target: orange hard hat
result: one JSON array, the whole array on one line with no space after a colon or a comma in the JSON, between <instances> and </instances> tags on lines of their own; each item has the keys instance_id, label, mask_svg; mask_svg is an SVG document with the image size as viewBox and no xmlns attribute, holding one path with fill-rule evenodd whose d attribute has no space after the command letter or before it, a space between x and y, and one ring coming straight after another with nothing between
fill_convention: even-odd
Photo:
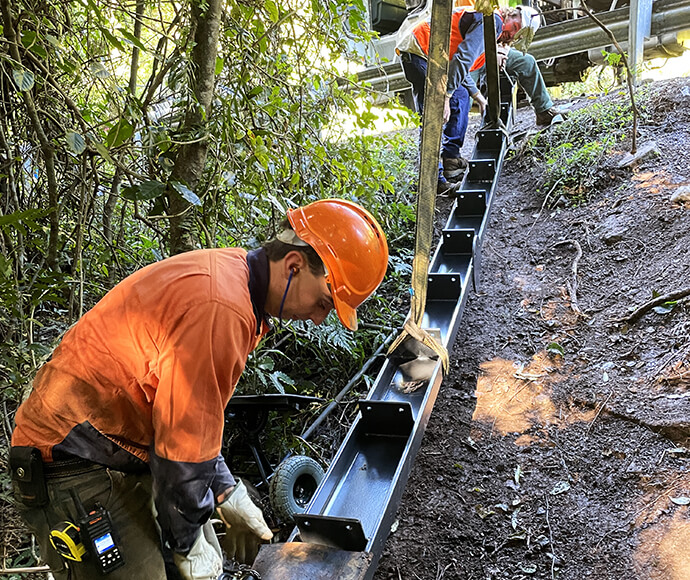
<instances>
[{"instance_id":1,"label":"orange hard hat","mask_svg":"<svg viewBox=\"0 0 690 580\"><path fill-rule=\"evenodd\" d=\"M316 251L326 268L326 277L338 317L345 327L351 330L357 330L357 307L376 290L385 275L388 259L388 248L385 234L376 220L367 210L355 203L340 199L324 199L296 209L288 210L287 217L296 235Z\"/></svg>"}]
</instances>

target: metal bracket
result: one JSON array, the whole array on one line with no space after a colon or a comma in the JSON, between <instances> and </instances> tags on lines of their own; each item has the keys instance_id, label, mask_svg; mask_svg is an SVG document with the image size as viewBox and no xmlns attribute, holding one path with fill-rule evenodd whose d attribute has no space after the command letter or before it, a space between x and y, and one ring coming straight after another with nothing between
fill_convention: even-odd
<instances>
[{"instance_id":1,"label":"metal bracket","mask_svg":"<svg viewBox=\"0 0 690 580\"><path fill-rule=\"evenodd\" d=\"M456 215L464 217L474 216L472 217L483 216L486 210L486 191L482 189L478 190L458 190L456 197L457 202L456 211Z\"/></svg>"},{"instance_id":2,"label":"metal bracket","mask_svg":"<svg viewBox=\"0 0 690 580\"><path fill-rule=\"evenodd\" d=\"M443 230L443 243L441 246L441 252L445 255L471 255L475 236L475 229L464 228L462 229L451 229Z\"/></svg>"},{"instance_id":3,"label":"metal bracket","mask_svg":"<svg viewBox=\"0 0 690 580\"><path fill-rule=\"evenodd\" d=\"M315 543L350 551L362 551L366 549L367 541L361 522L357 519L351 518L338 518L330 516L303 514L295 514L294 518L300 533L300 537L302 541Z\"/></svg>"},{"instance_id":4,"label":"metal bracket","mask_svg":"<svg viewBox=\"0 0 690 580\"><path fill-rule=\"evenodd\" d=\"M490 182L493 181L496 174L496 162L493 160L472 160L469 164L469 170L466 178L467 182L477 182L486 181Z\"/></svg>"},{"instance_id":5,"label":"metal bracket","mask_svg":"<svg viewBox=\"0 0 690 580\"><path fill-rule=\"evenodd\" d=\"M477 137L477 146L476 144L477 151L500 151L503 145L503 141L507 138L505 132L495 129L486 129L478 132Z\"/></svg>"},{"instance_id":6,"label":"metal bracket","mask_svg":"<svg viewBox=\"0 0 690 580\"><path fill-rule=\"evenodd\" d=\"M462 292L462 275L458 273L448 274L450 273L433 273L429 275L427 295L429 300L457 300Z\"/></svg>"},{"instance_id":7,"label":"metal bracket","mask_svg":"<svg viewBox=\"0 0 690 580\"><path fill-rule=\"evenodd\" d=\"M414 420L410 404L406 402L397 402L366 400L360 400L358 403L362 416L360 423L361 428L365 434L370 435L409 436L414 425Z\"/></svg>"}]
</instances>

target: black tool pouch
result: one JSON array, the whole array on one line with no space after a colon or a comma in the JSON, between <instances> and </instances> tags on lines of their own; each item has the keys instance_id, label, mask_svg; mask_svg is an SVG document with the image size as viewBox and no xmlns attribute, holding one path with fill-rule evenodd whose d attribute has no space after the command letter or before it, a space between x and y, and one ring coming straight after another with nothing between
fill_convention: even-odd
<instances>
[{"instance_id":1,"label":"black tool pouch","mask_svg":"<svg viewBox=\"0 0 690 580\"><path fill-rule=\"evenodd\" d=\"M11 447L9 459L12 480L17 497L28 507L42 507L48 503L48 494L43 469L43 463L40 451L33 447Z\"/></svg>"}]
</instances>

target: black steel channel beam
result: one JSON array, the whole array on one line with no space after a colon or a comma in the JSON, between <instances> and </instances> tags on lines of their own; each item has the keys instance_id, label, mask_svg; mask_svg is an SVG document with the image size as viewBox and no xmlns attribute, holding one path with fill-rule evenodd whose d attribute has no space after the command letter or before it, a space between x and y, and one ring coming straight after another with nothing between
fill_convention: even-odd
<instances>
[{"instance_id":1,"label":"black steel channel beam","mask_svg":"<svg viewBox=\"0 0 690 580\"><path fill-rule=\"evenodd\" d=\"M343 580L367 580L372 578L387 539L442 381L441 364L436 355L411 339L385 361L367 398L359 402L359 412L305 513L295 516L297 526L287 543L263 546L254 565L265 580L294 580L336 578ZM504 130L479 130L468 172L454 201L440 240L430 264L427 301L423 327L435 335L446 348L452 349L472 279L481 266L479 253L507 144ZM509 131L512 119L512 85L502 77L500 93L507 96L501 107L501 117ZM342 566L335 571L333 561Z\"/></svg>"}]
</instances>

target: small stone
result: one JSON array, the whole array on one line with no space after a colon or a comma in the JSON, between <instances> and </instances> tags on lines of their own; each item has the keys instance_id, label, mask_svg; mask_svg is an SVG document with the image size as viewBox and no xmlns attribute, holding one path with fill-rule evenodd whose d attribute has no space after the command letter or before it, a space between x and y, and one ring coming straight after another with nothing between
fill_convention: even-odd
<instances>
[{"instance_id":1,"label":"small stone","mask_svg":"<svg viewBox=\"0 0 690 580\"><path fill-rule=\"evenodd\" d=\"M673 203L679 203L690 202L690 185L685 185L678 188L671 196L670 201Z\"/></svg>"},{"instance_id":2,"label":"small stone","mask_svg":"<svg viewBox=\"0 0 690 580\"><path fill-rule=\"evenodd\" d=\"M605 231L603 232L601 237L603 242L607 245L611 246L623 240L628 230L626 226L623 226L617 223L609 223L604 225Z\"/></svg>"},{"instance_id":3,"label":"small stone","mask_svg":"<svg viewBox=\"0 0 690 580\"><path fill-rule=\"evenodd\" d=\"M635 154L629 153L624 156L618 163L618 167L625 167L629 166L643 158L653 152L660 154L658 150L655 142L651 142L646 144L639 148Z\"/></svg>"}]
</instances>

